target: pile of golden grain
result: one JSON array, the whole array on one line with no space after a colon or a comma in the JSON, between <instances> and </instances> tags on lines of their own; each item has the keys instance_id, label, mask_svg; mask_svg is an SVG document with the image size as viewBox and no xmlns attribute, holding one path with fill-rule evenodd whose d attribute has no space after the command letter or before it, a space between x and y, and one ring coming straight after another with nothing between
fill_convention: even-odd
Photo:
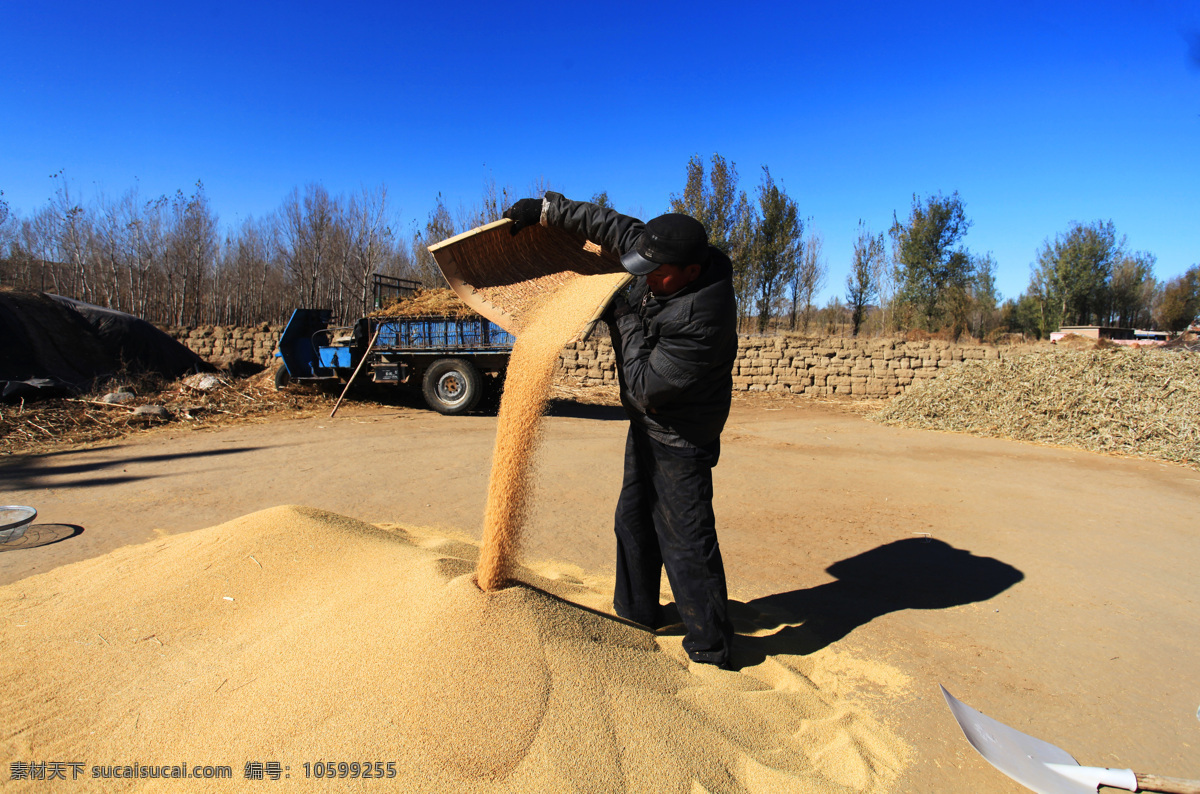
<instances>
[{"instance_id":1,"label":"pile of golden grain","mask_svg":"<svg viewBox=\"0 0 1200 794\"><path fill-rule=\"evenodd\" d=\"M573 575L552 579L518 566L517 578L532 582L484 594L472 582L475 546L400 527L378 527L309 508L275 507L213 527L160 538L0 587L0 700L0 754L14 762L59 759L83 762L81 773L128 764L227 767L228 779L189 779L183 787L134 778L105 781L103 791L227 791L248 787L249 763L278 764L279 787L334 791L511 792L544 791L889 792L912 756L904 741L855 694L878 687L907 692L908 680L895 669L830 648L807 654L775 653L737 673L689 664L679 636L660 636L602 614L612 582L589 584ZM749 612L743 632L760 627L767 637L794 617ZM42 792L44 780L5 781L5 790Z\"/></svg>"}]
</instances>

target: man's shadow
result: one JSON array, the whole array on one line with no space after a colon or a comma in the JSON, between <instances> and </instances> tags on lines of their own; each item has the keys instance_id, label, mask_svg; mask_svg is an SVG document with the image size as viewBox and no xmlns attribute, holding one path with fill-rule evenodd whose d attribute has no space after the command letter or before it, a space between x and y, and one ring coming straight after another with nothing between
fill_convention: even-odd
<instances>
[{"instance_id":1,"label":"man's shadow","mask_svg":"<svg viewBox=\"0 0 1200 794\"><path fill-rule=\"evenodd\" d=\"M746 602L729 601L729 612L738 636L734 640L733 664L737 667L754 665L775 654L802 655L812 653L840 639L879 616L906 609L941 609L988 600L1025 578L1020 570L995 558L977 556L938 540L915 538L893 542L836 563L825 570L838 581L772 595Z\"/></svg>"}]
</instances>

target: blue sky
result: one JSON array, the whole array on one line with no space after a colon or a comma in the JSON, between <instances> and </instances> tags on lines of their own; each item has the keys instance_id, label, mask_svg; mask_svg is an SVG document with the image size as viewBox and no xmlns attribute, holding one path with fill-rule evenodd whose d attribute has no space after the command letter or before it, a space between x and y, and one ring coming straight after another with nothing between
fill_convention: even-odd
<instances>
[{"instance_id":1,"label":"blue sky","mask_svg":"<svg viewBox=\"0 0 1200 794\"><path fill-rule=\"evenodd\" d=\"M997 286L1007 298L1023 291L1039 247L1074 221L1112 220L1131 248L1156 254L1160 280L1200 262L1200 3L1178 1L1043 3L555 3L114 3L8 0L0 8L0 186L13 209L27 215L51 198L60 169L84 201L136 187L147 200L202 181L224 227L274 211L292 188L319 181L335 195L385 183L404 232L425 219L440 191L451 208L478 201L486 179L523 190L541 177L572 199L607 190L619 210L651 217L665 210L670 193L681 191L688 157L718 152L738 165L742 187L752 193L766 164L823 236L830 275L822 298L843 294L857 221L879 232L907 214L912 195L959 191L973 225L964 242L973 252L991 252L999 264Z\"/></svg>"}]
</instances>

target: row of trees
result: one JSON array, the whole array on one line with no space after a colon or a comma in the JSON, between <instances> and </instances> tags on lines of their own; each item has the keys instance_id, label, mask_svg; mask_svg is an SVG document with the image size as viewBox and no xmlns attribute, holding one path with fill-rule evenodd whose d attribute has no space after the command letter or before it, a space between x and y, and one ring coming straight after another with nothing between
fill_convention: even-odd
<instances>
[{"instance_id":1,"label":"row of trees","mask_svg":"<svg viewBox=\"0 0 1200 794\"><path fill-rule=\"evenodd\" d=\"M1193 267L1182 276L1160 283L1154 276L1155 257L1151 253L1129 250L1125 236L1118 237L1112 221L1096 221L1089 224L1073 223L1067 231L1046 242L1039 252L1027 291L1004 306L1005 324L1027 333L1043 336L1064 325L1102 325L1149 328L1178 332L1187 328L1200 310L1200 266Z\"/></svg>"},{"instance_id":2,"label":"row of trees","mask_svg":"<svg viewBox=\"0 0 1200 794\"><path fill-rule=\"evenodd\" d=\"M412 272L410 249L394 232L385 187L334 197L319 184L293 190L274 213L260 220L248 219L223 235L201 182L191 192L142 200L134 189L113 201L103 197L87 208L74 200L65 182L61 182L52 199L29 218L13 218L6 205L0 223L0 285L28 290L54 292L123 311L163 324L247 324L285 319L295 306L331 306L340 317L357 317L370 308L369 278L375 273L405 276Z\"/></svg>"},{"instance_id":3,"label":"row of trees","mask_svg":"<svg viewBox=\"0 0 1200 794\"><path fill-rule=\"evenodd\" d=\"M962 242L972 225L959 194L914 196L906 218L895 215L886 235L859 222L844 293L820 309L813 303L829 275L822 238L798 203L764 166L752 195L740 188L736 164L715 153L707 164L696 155L687 163L683 191L669 196L669 209L701 219L715 244L730 254L743 330L785 330L882 334L913 330L981 338L1007 331L1043 336L1063 325L1088 324L1155 327L1176 331L1187 327L1200 309L1200 265L1165 284L1156 281L1152 254L1131 251L1110 222L1076 223L1040 249L1027 292L1000 305L994 282L996 265L991 255L971 253ZM372 309L371 275L400 276L434 287L444 283L427 246L495 219L521 195L541 196L550 185L541 178L520 194L487 181L477 203L450 210L440 193L425 223L401 234L385 186L334 197L319 183L292 190L275 212L222 231L201 182L188 192L142 200L135 189L116 199L102 197L86 206L76 201L60 173L53 198L27 218L15 217L0 192L0 286L59 293L168 324L247 324L282 321L295 306L326 306L348 321ZM599 191L590 200L609 207L608 193Z\"/></svg>"},{"instance_id":4,"label":"row of trees","mask_svg":"<svg viewBox=\"0 0 1200 794\"><path fill-rule=\"evenodd\" d=\"M683 193L670 197L670 211L687 214L700 220L709 231L710 241L727 252L733 264L735 289L744 325L763 332L769 327L773 316L785 315L788 330L807 329L813 312L813 299L824 283L827 273L821 236L810 229L806 237L805 228L812 222L802 218L798 203L778 184L765 165L753 202L738 185L737 165L714 153L707 175L703 160L694 155L688 163Z\"/></svg>"},{"instance_id":5,"label":"row of trees","mask_svg":"<svg viewBox=\"0 0 1200 794\"><path fill-rule=\"evenodd\" d=\"M707 177L702 159L693 156L687 167L684 193L671 196L671 211L688 213L704 222L714 242L730 253L744 326L762 332L772 328L807 331L813 320L822 332L889 334L917 330L958 338L967 334L981 339L1012 332L1043 338L1064 325L1110 325L1182 331L1200 314L1200 265L1165 283L1155 279L1153 254L1130 251L1124 237L1118 237L1112 222L1076 223L1040 249L1027 292L1002 303L995 286L997 264L991 254L973 253L962 243L972 224L959 193L914 197L906 218L895 215L887 234L892 245L860 220L853 244L844 302L838 295L818 312L812 301L827 276L821 237L765 166L753 201L739 187L735 165L714 154Z\"/></svg>"},{"instance_id":6,"label":"row of trees","mask_svg":"<svg viewBox=\"0 0 1200 794\"><path fill-rule=\"evenodd\" d=\"M859 222L846 284L846 306L850 319L850 332L855 335L865 328L876 333L918 328L934 331L949 327L956 333L987 333L996 323L995 264L991 257L970 255L959 243L970 225L959 196L914 198L911 213L904 223L895 218L891 228L892 256L888 253L883 233L874 234L864 221ZM804 220L797 201L778 184L765 166L753 200L737 187L738 177L735 165L714 153L707 176L703 160L694 156L688 164L684 192L671 197L670 210L689 214L705 223L713 242L729 253L734 265L735 283L744 322L761 333L772 327L808 331L815 308L813 300L828 275L821 235L811 228L811 218Z\"/></svg>"}]
</instances>

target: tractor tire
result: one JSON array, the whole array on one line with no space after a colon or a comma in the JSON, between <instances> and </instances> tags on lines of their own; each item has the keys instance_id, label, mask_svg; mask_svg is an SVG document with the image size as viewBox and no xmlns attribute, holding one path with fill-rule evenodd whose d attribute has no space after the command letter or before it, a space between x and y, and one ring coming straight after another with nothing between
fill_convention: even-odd
<instances>
[{"instance_id":1,"label":"tractor tire","mask_svg":"<svg viewBox=\"0 0 1200 794\"><path fill-rule=\"evenodd\" d=\"M290 382L290 375L285 365L280 364L277 370L276 369L274 380L275 390L280 391L286 388Z\"/></svg>"},{"instance_id":2,"label":"tractor tire","mask_svg":"<svg viewBox=\"0 0 1200 794\"><path fill-rule=\"evenodd\" d=\"M458 358L438 359L428 367L423 378L423 393L426 403L434 410L445 415L458 415L470 411L478 404L483 392L482 376L476 367L469 361Z\"/></svg>"}]
</instances>

